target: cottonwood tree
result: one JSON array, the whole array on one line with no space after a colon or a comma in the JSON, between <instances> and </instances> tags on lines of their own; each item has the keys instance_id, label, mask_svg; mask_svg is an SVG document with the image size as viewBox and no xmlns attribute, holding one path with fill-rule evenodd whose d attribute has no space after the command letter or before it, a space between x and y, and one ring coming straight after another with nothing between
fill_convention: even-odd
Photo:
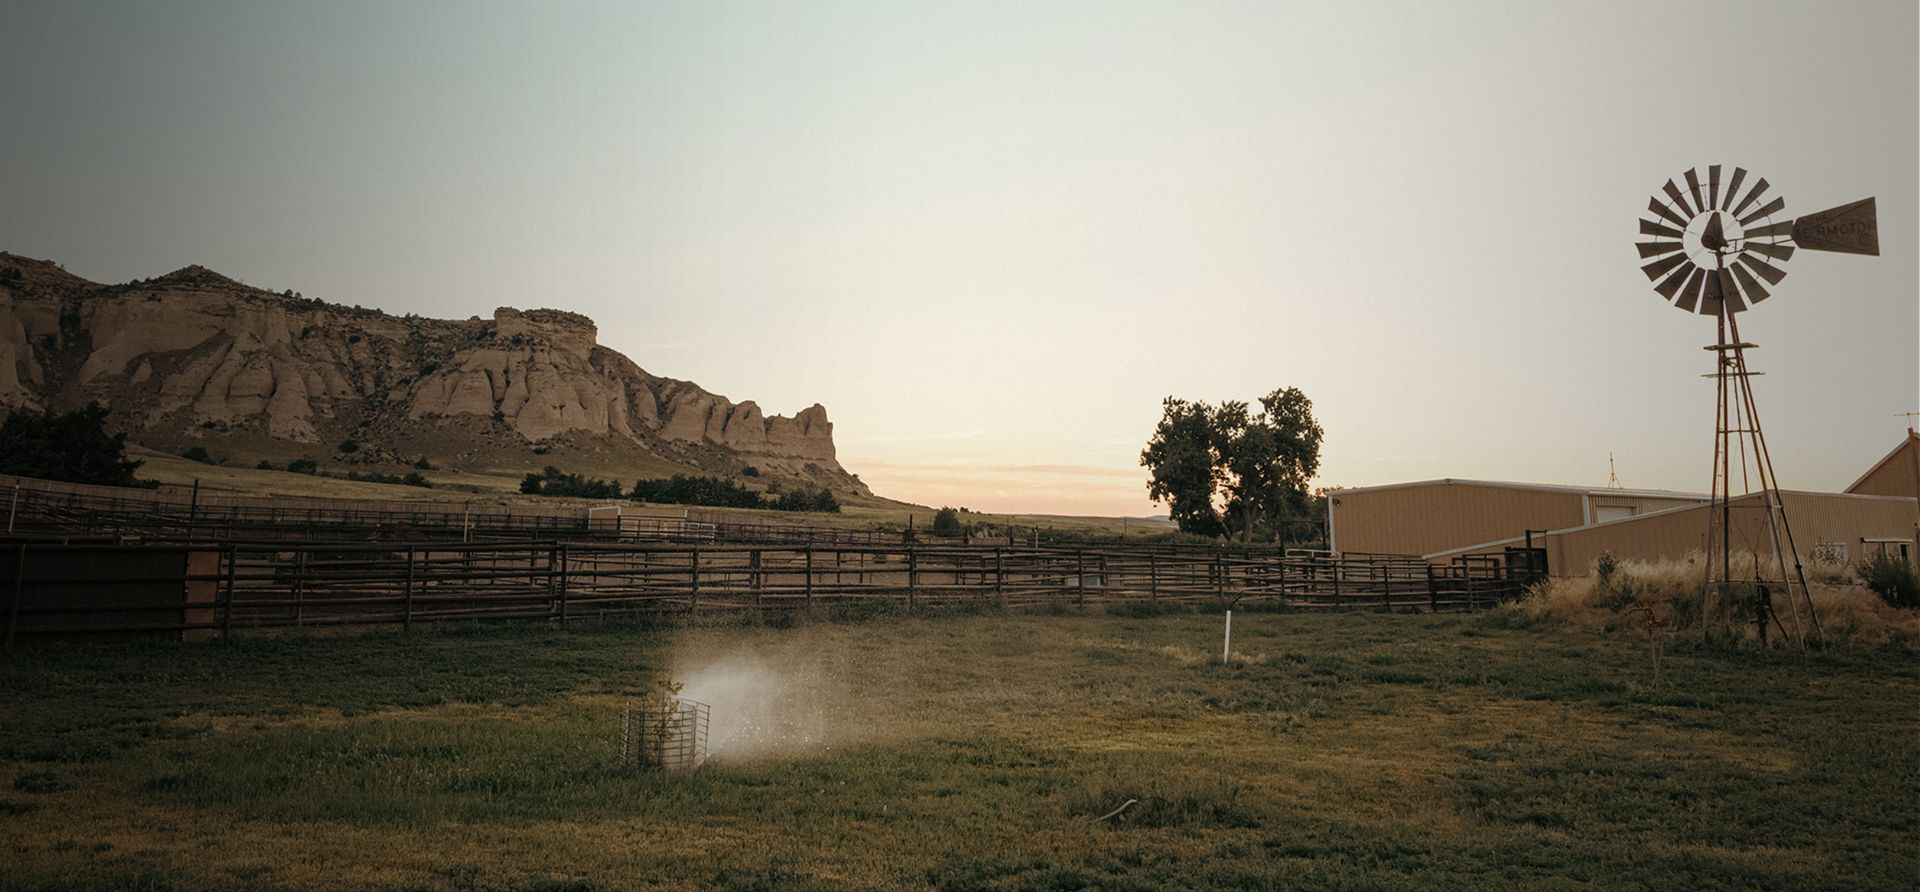
<instances>
[{"instance_id":1,"label":"cottonwood tree","mask_svg":"<svg viewBox=\"0 0 1920 892\"><path fill-rule=\"evenodd\" d=\"M125 458L125 433L107 434L107 410L95 402L73 412L60 413L49 407L39 412L18 408L0 424L0 473L78 483L124 486L140 485L133 473L143 462Z\"/></svg>"},{"instance_id":2,"label":"cottonwood tree","mask_svg":"<svg viewBox=\"0 0 1920 892\"><path fill-rule=\"evenodd\" d=\"M1227 401L1217 407L1168 397L1163 404L1163 417L1140 460L1150 471L1149 496L1170 506L1170 515L1183 531L1205 535L1238 534L1243 542L1251 542L1255 534L1276 535L1282 519L1303 515L1310 507L1307 483L1317 471L1323 431L1312 416L1312 403L1298 388L1283 388L1259 399L1257 409L1241 401Z\"/></svg>"}]
</instances>

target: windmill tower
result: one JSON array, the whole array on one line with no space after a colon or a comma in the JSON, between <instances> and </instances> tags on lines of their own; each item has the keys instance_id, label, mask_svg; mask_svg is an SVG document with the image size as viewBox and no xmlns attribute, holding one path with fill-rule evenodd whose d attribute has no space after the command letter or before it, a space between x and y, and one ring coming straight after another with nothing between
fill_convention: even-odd
<instances>
[{"instance_id":1,"label":"windmill tower","mask_svg":"<svg viewBox=\"0 0 1920 892\"><path fill-rule=\"evenodd\" d=\"M1656 292L1683 311L1716 317L1717 342L1705 348L1715 356L1716 404L1712 484L1703 573L1702 626L1706 634L1729 629L1737 616L1749 611L1761 642L1767 641L1769 625L1802 644L1820 632L1757 410L1746 353L1757 345L1741 340L1737 316L1767 298L1785 277L1784 265L1797 249L1878 255L1875 199L1869 198L1795 219L1783 218L1784 198L1766 198L1770 184L1762 177L1742 194L1748 171L1736 167L1722 191L1722 165L1709 165L1704 184L1696 167L1684 172L1684 189L1671 179L1648 202L1651 219L1640 218L1638 252ZM1784 593L1792 630L1777 615L1774 597ZM1733 554L1741 546L1752 556L1750 565L1735 566ZM1732 493L1737 477L1741 495Z\"/></svg>"}]
</instances>

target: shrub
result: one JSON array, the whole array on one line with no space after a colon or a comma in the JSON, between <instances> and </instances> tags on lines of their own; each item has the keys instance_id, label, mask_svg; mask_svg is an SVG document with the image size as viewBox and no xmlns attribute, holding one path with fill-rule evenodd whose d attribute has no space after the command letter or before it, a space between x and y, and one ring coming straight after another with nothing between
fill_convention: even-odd
<instances>
[{"instance_id":1,"label":"shrub","mask_svg":"<svg viewBox=\"0 0 1920 892\"><path fill-rule=\"evenodd\" d=\"M22 410L11 413L0 426L0 473L77 483L129 486L140 485L133 475L142 462L125 459L125 434L107 435L105 426L108 410L94 402L84 408L68 413Z\"/></svg>"},{"instance_id":2,"label":"shrub","mask_svg":"<svg viewBox=\"0 0 1920 892\"><path fill-rule=\"evenodd\" d=\"M760 476L760 472L757 467L749 466L742 469L742 475L748 477L756 477Z\"/></svg>"},{"instance_id":3,"label":"shrub","mask_svg":"<svg viewBox=\"0 0 1920 892\"><path fill-rule=\"evenodd\" d=\"M289 462L286 471L314 475L318 472L317 461L311 458L302 457Z\"/></svg>"},{"instance_id":4,"label":"shrub","mask_svg":"<svg viewBox=\"0 0 1920 892\"><path fill-rule=\"evenodd\" d=\"M338 447L338 452L349 454L359 451L360 445L356 440L349 438L341 442Z\"/></svg>"},{"instance_id":5,"label":"shrub","mask_svg":"<svg viewBox=\"0 0 1920 892\"><path fill-rule=\"evenodd\" d=\"M435 468L427 457L423 455L413 463L413 467L420 470L430 470Z\"/></svg>"},{"instance_id":6,"label":"shrub","mask_svg":"<svg viewBox=\"0 0 1920 892\"><path fill-rule=\"evenodd\" d=\"M277 470L271 461L263 459L256 464L255 469L260 470Z\"/></svg>"},{"instance_id":7,"label":"shrub","mask_svg":"<svg viewBox=\"0 0 1920 892\"><path fill-rule=\"evenodd\" d=\"M431 488L432 484L416 472L410 472L404 476L375 472L367 472L349 471L345 478L354 481L413 486L423 488Z\"/></svg>"},{"instance_id":8,"label":"shrub","mask_svg":"<svg viewBox=\"0 0 1920 892\"><path fill-rule=\"evenodd\" d=\"M1890 606L1907 609L1920 608L1920 578L1909 563L1892 554L1880 552L1870 556L1856 567L1856 572L1869 589L1876 593Z\"/></svg>"},{"instance_id":9,"label":"shrub","mask_svg":"<svg viewBox=\"0 0 1920 892\"><path fill-rule=\"evenodd\" d=\"M959 535L962 531L962 524L957 510L951 507L943 507L936 512L933 521L931 531L936 534L947 535Z\"/></svg>"},{"instance_id":10,"label":"shrub","mask_svg":"<svg viewBox=\"0 0 1920 892\"><path fill-rule=\"evenodd\" d=\"M196 446L188 449L181 454L183 458L202 463L213 464L212 458L204 447Z\"/></svg>"},{"instance_id":11,"label":"shrub","mask_svg":"<svg viewBox=\"0 0 1920 892\"><path fill-rule=\"evenodd\" d=\"M582 475L566 473L553 466L547 466L541 473L529 473L522 481L520 491L525 494L607 499L621 497L621 488L617 482L583 477Z\"/></svg>"},{"instance_id":12,"label":"shrub","mask_svg":"<svg viewBox=\"0 0 1920 892\"><path fill-rule=\"evenodd\" d=\"M665 504L683 504L709 506L757 508L769 506L760 494L730 480L715 477L676 475L671 478L636 480L628 493L631 498ZM777 502L771 507L780 507Z\"/></svg>"}]
</instances>

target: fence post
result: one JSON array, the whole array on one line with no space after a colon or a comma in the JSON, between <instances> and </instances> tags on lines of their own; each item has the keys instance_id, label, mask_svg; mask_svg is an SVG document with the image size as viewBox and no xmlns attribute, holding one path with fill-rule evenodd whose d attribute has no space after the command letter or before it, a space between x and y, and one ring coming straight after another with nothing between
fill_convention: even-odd
<instances>
[{"instance_id":1,"label":"fence post","mask_svg":"<svg viewBox=\"0 0 1920 892\"><path fill-rule=\"evenodd\" d=\"M403 634L410 634L414 609L414 586L415 580L414 557L414 548L410 545L406 550L406 569L403 596L404 611L403 616Z\"/></svg>"},{"instance_id":2,"label":"fence post","mask_svg":"<svg viewBox=\"0 0 1920 892\"><path fill-rule=\"evenodd\" d=\"M308 552L304 545L296 552L295 569L295 574L293 582L293 594L295 602L293 619L296 626L301 625L303 620L304 585Z\"/></svg>"},{"instance_id":3,"label":"fence post","mask_svg":"<svg viewBox=\"0 0 1920 892\"><path fill-rule=\"evenodd\" d=\"M564 628L568 622L568 615L570 583L570 557L568 545L563 543L559 547L559 583L558 600L559 622Z\"/></svg>"},{"instance_id":4,"label":"fence post","mask_svg":"<svg viewBox=\"0 0 1920 892\"><path fill-rule=\"evenodd\" d=\"M1387 571L1387 567L1383 564L1378 568L1380 573L1382 598L1385 611L1390 613L1393 608L1391 597L1391 578Z\"/></svg>"},{"instance_id":5,"label":"fence post","mask_svg":"<svg viewBox=\"0 0 1920 892\"><path fill-rule=\"evenodd\" d=\"M1003 608L1005 604L1004 581L1005 577L1004 556L1004 550L1001 546L995 545L995 573L994 592L996 600Z\"/></svg>"},{"instance_id":6,"label":"fence post","mask_svg":"<svg viewBox=\"0 0 1920 892\"><path fill-rule=\"evenodd\" d=\"M1333 606L1337 609L1341 606L1341 572L1344 561L1339 557L1331 558Z\"/></svg>"},{"instance_id":7,"label":"fence post","mask_svg":"<svg viewBox=\"0 0 1920 892\"><path fill-rule=\"evenodd\" d=\"M1076 606L1084 607L1085 601L1085 556L1084 551L1076 549Z\"/></svg>"},{"instance_id":8,"label":"fence post","mask_svg":"<svg viewBox=\"0 0 1920 892\"><path fill-rule=\"evenodd\" d=\"M226 570L224 607L222 614L221 638L224 642L230 635L235 587L235 581L237 550L237 546L229 545L226 551Z\"/></svg>"},{"instance_id":9,"label":"fence post","mask_svg":"<svg viewBox=\"0 0 1920 892\"><path fill-rule=\"evenodd\" d=\"M915 608L917 603L916 595L917 551L913 545L909 544L907 548L908 554L908 568L907 572L908 592L908 605L910 609Z\"/></svg>"},{"instance_id":10,"label":"fence post","mask_svg":"<svg viewBox=\"0 0 1920 892\"><path fill-rule=\"evenodd\" d=\"M15 556L16 564L9 605L5 644L9 648L13 647L17 627L20 604L23 598L24 570L27 551L27 546L24 542L16 545Z\"/></svg>"},{"instance_id":11,"label":"fence post","mask_svg":"<svg viewBox=\"0 0 1920 892\"><path fill-rule=\"evenodd\" d=\"M1157 601L1158 593L1158 578L1157 553L1149 551L1148 555L1149 559L1149 584L1150 600Z\"/></svg>"},{"instance_id":12,"label":"fence post","mask_svg":"<svg viewBox=\"0 0 1920 892\"><path fill-rule=\"evenodd\" d=\"M690 552L691 560L689 614L694 613L697 609L699 589L699 571L700 549L695 545Z\"/></svg>"},{"instance_id":13,"label":"fence post","mask_svg":"<svg viewBox=\"0 0 1920 892\"><path fill-rule=\"evenodd\" d=\"M1216 597L1220 602L1224 603L1225 579L1224 550L1216 550L1214 570Z\"/></svg>"},{"instance_id":14,"label":"fence post","mask_svg":"<svg viewBox=\"0 0 1920 892\"><path fill-rule=\"evenodd\" d=\"M749 576L754 610L759 611L762 606L762 550L755 548L750 553Z\"/></svg>"},{"instance_id":15,"label":"fence post","mask_svg":"<svg viewBox=\"0 0 1920 892\"><path fill-rule=\"evenodd\" d=\"M810 610L813 602L814 568L814 555L813 546L810 544L804 547L805 569L804 596L805 607Z\"/></svg>"}]
</instances>

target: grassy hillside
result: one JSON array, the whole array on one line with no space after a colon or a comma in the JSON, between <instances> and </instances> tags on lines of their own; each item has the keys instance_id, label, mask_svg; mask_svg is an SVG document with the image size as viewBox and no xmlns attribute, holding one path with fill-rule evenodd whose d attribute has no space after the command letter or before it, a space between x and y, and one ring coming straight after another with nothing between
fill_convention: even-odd
<instances>
[{"instance_id":1,"label":"grassy hillside","mask_svg":"<svg viewBox=\"0 0 1920 892\"><path fill-rule=\"evenodd\" d=\"M334 476L326 477L199 462L137 446L129 448L129 455L146 463L136 472L143 478L187 486L197 479L207 491L226 491L260 495L566 505L586 505L586 501L524 496L518 490L523 475L506 471L491 473L431 468L419 472L433 484L433 489L345 480L342 475L351 470L368 470L351 465L322 464ZM781 512L755 509L695 508L704 517L729 521L834 526L860 529L903 528L910 523L923 530L932 522L935 508L886 499L849 496L842 499L843 511L837 514ZM965 523L1000 528L1009 523L1019 527L1117 537L1166 534L1175 530L1170 522L1137 518L1082 517L1038 514L990 515L967 513ZM665 476L688 472L683 467L665 466L641 471ZM609 473L569 464L562 469L591 475ZM374 469L398 475L413 469L395 466ZM630 472L623 485L632 483Z\"/></svg>"},{"instance_id":2,"label":"grassy hillside","mask_svg":"<svg viewBox=\"0 0 1920 892\"><path fill-rule=\"evenodd\" d=\"M1720 653L1680 648L1654 683L1638 642L1581 631L1508 628L1502 617L1263 614L1236 615L1234 663L1220 665L1218 616L985 615L670 629L512 627L429 635L238 640L224 645L33 646L0 664L0 888L762 889L1609 888L1902 889L1920 870L1913 802L1920 797L1920 671L1906 652ZM666 669L714 707L714 761L694 775L661 779L615 765L618 708Z\"/></svg>"}]
</instances>

